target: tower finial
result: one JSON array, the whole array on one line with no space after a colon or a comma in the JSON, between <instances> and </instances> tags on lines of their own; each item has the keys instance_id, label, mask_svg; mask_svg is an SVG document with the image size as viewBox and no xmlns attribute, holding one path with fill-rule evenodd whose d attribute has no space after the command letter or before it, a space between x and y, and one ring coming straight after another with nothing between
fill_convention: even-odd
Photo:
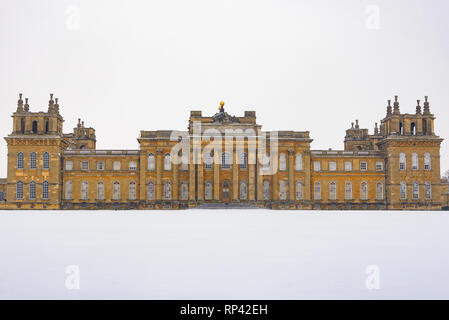
<instances>
[{"instance_id":1,"label":"tower finial","mask_svg":"<svg viewBox=\"0 0 449 320\"><path fill-rule=\"evenodd\" d=\"M375 136L376 134L377 136L379 132L378 128L378 124L376 121L374 131Z\"/></svg>"},{"instance_id":2,"label":"tower finial","mask_svg":"<svg viewBox=\"0 0 449 320\"><path fill-rule=\"evenodd\" d=\"M55 102L54 109L56 113L59 113L59 105L58 100L60 99L56 98L55 97Z\"/></svg>"},{"instance_id":3,"label":"tower finial","mask_svg":"<svg viewBox=\"0 0 449 320\"><path fill-rule=\"evenodd\" d=\"M387 100L387 116L391 116L392 114L391 100Z\"/></svg>"},{"instance_id":4,"label":"tower finial","mask_svg":"<svg viewBox=\"0 0 449 320\"><path fill-rule=\"evenodd\" d=\"M416 113L417 115L421 114L421 111L420 100L417 100Z\"/></svg>"},{"instance_id":5,"label":"tower finial","mask_svg":"<svg viewBox=\"0 0 449 320\"><path fill-rule=\"evenodd\" d=\"M359 121L360 120L356 119L356 124L355 128L358 129L359 129Z\"/></svg>"},{"instance_id":6,"label":"tower finial","mask_svg":"<svg viewBox=\"0 0 449 320\"><path fill-rule=\"evenodd\" d=\"M48 112L50 113L54 112L54 106L53 93L50 93L50 99L48 103Z\"/></svg>"},{"instance_id":7,"label":"tower finial","mask_svg":"<svg viewBox=\"0 0 449 320\"><path fill-rule=\"evenodd\" d=\"M425 96L424 109L424 114L430 114L430 106L428 100L428 96Z\"/></svg>"},{"instance_id":8,"label":"tower finial","mask_svg":"<svg viewBox=\"0 0 449 320\"><path fill-rule=\"evenodd\" d=\"M29 109L28 98L25 98L25 102L24 109L25 112L29 112Z\"/></svg>"},{"instance_id":9,"label":"tower finial","mask_svg":"<svg viewBox=\"0 0 449 320\"><path fill-rule=\"evenodd\" d=\"M22 93L19 93L19 99L17 105L17 112L23 112L23 106Z\"/></svg>"},{"instance_id":10,"label":"tower finial","mask_svg":"<svg viewBox=\"0 0 449 320\"><path fill-rule=\"evenodd\" d=\"M393 114L400 114L399 104L398 100L398 96L396 95L393 97L395 98L394 105L394 109Z\"/></svg>"}]
</instances>

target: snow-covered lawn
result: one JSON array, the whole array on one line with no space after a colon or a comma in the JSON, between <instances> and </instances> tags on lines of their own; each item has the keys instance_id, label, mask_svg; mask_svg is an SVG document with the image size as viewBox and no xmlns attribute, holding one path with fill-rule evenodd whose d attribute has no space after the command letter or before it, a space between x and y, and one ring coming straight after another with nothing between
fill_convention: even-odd
<instances>
[{"instance_id":1,"label":"snow-covered lawn","mask_svg":"<svg viewBox=\"0 0 449 320\"><path fill-rule=\"evenodd\" d=\"M0 212L0 298L117 299L276 299L353 298L358 299L400 298L449 299L449 212L377 212L234 210L188 210L184 211L117 211ZM68 290L66 286L66 268L71 264L79 267L80 290ZM368 290L365 279L376 275L365 271L370 264L379 270L379 289Z\"/></svg>"}]
</instances>

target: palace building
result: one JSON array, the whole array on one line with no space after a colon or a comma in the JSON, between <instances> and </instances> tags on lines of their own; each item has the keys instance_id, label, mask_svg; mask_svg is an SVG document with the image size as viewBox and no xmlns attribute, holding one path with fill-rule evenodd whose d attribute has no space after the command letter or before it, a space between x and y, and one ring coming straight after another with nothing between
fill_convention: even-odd
<instances>
[{"instance_id":1,"label":"palace building","mask_svg":"<svg viewBox=\"0 0 449 320\"><path fill-rule=\"evenodd\" d=\"M254 111L246 111L242 117L232 116L224 111L224 103L220 104L219 112L211 116L203 116L202 111L191 111L187 131L166 130L141 131L138 140L140 146L138 150L96 150L96 129L87 127L79 120L72 133L65 134L58 99L51 94L47 112L32 112L26 98L23 102L21 93L13 117L13 130L5 139L8 146L7 179L0 179L0 209L178 209L200 207L257 207L277 209L358 210L440 210L448 205L448 183L440 178L440 145L443 140L436 135L434 128L435 117L431 112L427 96L422 108L418 99L415 113L401 113L397 95L392 103L388 101L385 117L375 126L372 134L366 129L360 127L358 120L346 131L343 150L312 150L310 131L263 131Z\"/></svg>"}]
</instances>

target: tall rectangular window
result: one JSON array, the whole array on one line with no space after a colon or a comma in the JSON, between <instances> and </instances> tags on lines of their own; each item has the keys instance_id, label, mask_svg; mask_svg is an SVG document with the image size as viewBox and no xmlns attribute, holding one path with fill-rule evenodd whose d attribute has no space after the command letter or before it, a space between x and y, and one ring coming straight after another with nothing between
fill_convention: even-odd
<instances>
[{"instance_id":1,"label":"tall rectangular window","mask_svg":"<svg viewBox=\"0 0 449 320\"><path fill-rule=\"evenodd\" d=\"M352 162L350 161L346 161L345 164L345 171L352 171Z\"/></svg>"},{"instance_id":2,"label":"tall rectangular window","mask_svg":"<svg viewBox=\"0 0 449 320\"><path fill-rule=\"evenodd\" d=\"M376 161L376 170L379 171L383 171L383 162L378 161L377 163Z\"/></svg>"},{"instance_id":3,"label":"tall rectangular window","mask_svg":"<svg viewBox=\"0 0 449 320\"><path fill-rule=\"evenodd\" d=\"M320 163L321 165L320 161L314 161L314 171L318 172L319 171L321 170L321 166Z\"/></svg>"},{"instance_id":4,"label":"tall rectangular window","mask_svg":"<svg viewBox=\"0 0 449 320\"><path fill-rule=\"evenodd\" d=\"M427 170L431 170L431 157L430 153L426 153L424 156L424 169Z\"/></svg>"},{"instance_id":5,"label":"tall rectangular window","mask_svg":"<svg viewBox=\"0 0 449 320\"><path fill-rule=\"evenodd\" d=\"M48 152L45 152L43 155L43 169L49 169L50 167L50 156Z\"/></svg>"},{"instance_id":6,"label":"tall rectangular window","mask_svg":"<svg viewBox=\"0 0 449 320\"><path fill-rule=\"evenodd\" d=\"M229 152L223 152L222 155L222 168L225 169L229 169L231 164L231 156Z\"/></svg>"},{"instance_id":7,"label":"tall rectangular window","mask_svg":"<svg viewBox=\"0 0 449 320\"><path fill-rule=\"evenodd\" d=\"M129 185L129 199L131 200L135 200L136 198L136 184L135 182L131 182Z\"/></svg>"},{"instance_id":8,"label":"tall rectangular window","mask_svg":"<svg viewBox=\"0 0 449 320\"><path fill-rule=\"evenodd\" d=\"M400 153L399 160L399 169L402 171L406 170L406 157L405 153Z\"/></svg>"},{"instance_id":9,"label":"tall rectangular window","mask_svg":"<svg viewBox=\"0 0 449 320\"><path fill-rule=\"evenodd\" d=\"M90 170L89 169L89 162L87 161L82 161L81 165L81 169L84 171Z\"/></svg>"},{"instance_id":10,"label":"tall rectangular window","mask_svg":"<svg viewBox=\"0 0 449 320\"><path fill-rule=\"evenodd\" d=\"M36 199L36 183L33 181L32 181L29 186L29 199L34 200Z\"/></svg>"},{"instance_id":11,"label":"tall rectangular window","mask_svg":"<svg viewBox=\"0 0 449 320\"><path fill-rule=\"evenodd\" d=\"M426 182L425 185L425 196L426 200L431 200L432 196L432 191L431 184L430 182Z\"/></svg>"},{"instance_id":12,"label":"tall rectangular window","mask_svg":"<svg viewBox=\"0 0 449 320\"><path fill-rule=\"evenodd\" d=\"M120 161L114 161L113 164L113 170L115 171L119 171L121 169L121 165Z\"/></svg>"},{"instance_id":13,"label":"tall rectangular window","mask_svg":"<svg viewBox=\"0 0 449 320\"><path fill-rule=\"evenodd\" d=\"M70 171L73 170L73 162L71 161L66 161L66 171Z\"/></svg>"},{"instance_id":14,"label":"tall rectangular window","mask_svg":"<svg viewBox=\"0 0 449 320\"><path fill-rule=\"evenodd\" d=\"M302 155L301 153L297 153L296 156L296 170L299 171L303 170L303 162Z\"/></svg>"},{"instance_id":15,"label":"tall rectangular window","mask_svg":"<svg viewBox=\"0 0 449 320\"><path fill-rule=\"evenodd\" d=\"M368 200L368 189L367 189L368 187L367 182L362 182L361 187L361 200Z\"/></svg>"},{"instance_id":16,"label":"tall rectangular window","mask_svg":"<svg viewBox=\"0 0 449 320\"><path fill-rule=\"evenodd\" d=\"M418 154L417 153L413 153L412 156L412 170L418 170L419 168Z\"/></svg>"},{"instance_id":17,"label":"tall rectangular window","mask_svg":"<svg viewBox=\"0 0 449 320\"><path fill-rule=\"evenodd\" d=\"M413 185L413 196L412 194L413 199L417 200L418 198L419 200L419 184L418 182L414 182Z\"/></svg>"},{"instance_id":18,"label":"tall rectangular window","mask_svg":"<svg viewBox=\"0 0 449 320\"><path fill-rule=\"evenodd\" d=\"M360 162L360 170L363 171L367 171L367 162Z\"/></svg>"},{"instance_id":19,"label":"tall rectangular window","mask_svg":"<svg viewBox=\"0 0 449 320\"><path fill-rule=\"evenodd\" d=\"M34 152L33 151L30 155L30 169L36 169L37 166L36 161L36 153Z\"/></svg>"},{"instance_id":20,"label":"tall rectangular window","mask_svg":"<svg viewBox=\"0 0 449 320\"><path fill-rule=\"evenodd\" d=\"M104 187L104 183L102 182L98 182L97 187L97 196L98 200L104 200L105 198Z\"/></svg>"},{"instance_id":21,"label":"tall rectangular window","mask_svg":"<svg viewBox=\"0 0 449 320\"><path fill-rule=\"evenodd\" d=\"M23 183L20 181L18 181L16 185L16 199L21 200L23 199Z\"/></svg>"},{"instance_id":22,"label":"tall rectangular window","mask_svg":"<svg viewBox=\"0 0 449 320\"><path fill-rule=\"evenodd\" d=\"M335 200L337 199L337 195L336 184L335 182L331 182L329 186L329 199L331 200Z\"/></svg>"},{"instance_id":23,"label":"tall rectangular window","mask_svg":"<svg viewBox=\"0 0 449 320\"><path fill-rule=\"evenodd\" d=\"M352 200L352 183L350 182L346 182L345 187L345 200Z\"/></svg>"},{"instance_id":24,"label":"tall rectangular window","mask_svg":"<svg viewBox=\"0 0 449 320\"><path fill-rule=\"evenodd\" d=\"M314 187L314 199L317 200L321 200L321 186L320 182L315 182Z\"/></svg>"},{"instance_id":25,"label":"tall rectangular window","mask_svg":"<svg viewBox=\"0 0 449 320\"><path fill-rule=\"evenodd\" d=\"M71 200L72 198L72 182L68 181L67 180L65 187L65 199L67 200Z\"/></svg>"},{"instance_id":26,"label":"tall rectangular window","mask_svg":"<svg viewBox=\"0 0 449 320\"><path fill-rule=\"evenodd\" d=\"M281 182L280 180L280 190L279 188L280 194L280 200L286 200L287 198L287 181L282 180Z\"/></svg>"},{"instance_id":27,"label":"tall rectangular window","mask_svg":"<svg viewBox=\"0 0 449 320\"><path fill-rule=\"evenodd\" d=\"M383 200L384 196L383 193L384 195L383 188L383 184L382 182L378 182L377 184L376 191L377 200Z\"/></svg>"},{"instance_id":28,"label":"tall rectangular window","mask_svg":"<svg viewBox=\"0 0 449 320\"><path fill-rule=\"evenodd\" d=\"M137 166L135 161L131 161L129 164L129 170L134 171L138 170L137 169Z\"/></svg>"},{"instance_id":29,"label":"tall rectangular window","mask_svg":"<svg viewBox=\"0 0 449 320\"><path fill-rule=\"evenodd\" d=\"M97 162L97 170L102 171L105 169L104 164L104 162L100 161L101 162Z\"/></svg>"},{"instance_id":30,"label":"tall rectangular window","mask_svg":"<svg viewBox=\"0 0 449 320\"><path fill-rule=\"evenodd\" d=\"M49 199L49 183L46 181L44 181L42 187L42 198L45 199Z\"/></svg>"},{"instance_id":31,"label":"tall rectangular window","mask_svg":"<svg viewBox=\"0 0 449 320\"><path fill-rule=\"evenodd\" d=\"M89 182L85 181L83 183L82 181L81 195L81 199L83 200L87 200L88 198L88 183Z\"/></svg>"},{"instance_id":32,"label":"tall rectangular window","mask_svg":"<svg viewBox=\"0 0 449 320\"><path fill-rule=\"evenodd\" d=\"M23 169L24 167L24 156L22 152L19 152L17 155L17 169Z\"/></svg>"},{"instance_id":33,"label":"tall rectangular window","mask_svg":"<svg viewBox=\"0 0 449 320\"><path fill-rule=\"evenodd\" d=\"M403 199L407 199L407 186L405 182L401 182L400 185L400 199L405 200Z\"/></svg>"},{"instance_id":34,"label":"tall rectangular window","mask_svg":"<svg viewBox=\"0 0 449 320\"><path fill-rule=\"evenodd\" d=\"M330 162L329 163L329 171L336 171L337 167L337 166L336 162L332 161Z\"/></svg>"}]
</instances>

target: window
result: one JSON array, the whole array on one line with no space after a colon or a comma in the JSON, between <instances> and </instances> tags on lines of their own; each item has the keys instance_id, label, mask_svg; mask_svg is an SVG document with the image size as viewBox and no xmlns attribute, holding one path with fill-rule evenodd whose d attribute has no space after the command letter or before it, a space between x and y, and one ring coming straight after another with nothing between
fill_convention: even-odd
<instances>
[{"instance_id":1,"label":"window","mask_svg":"<svg viewBox=\"0 0 449 320\"><path fill-rule=\"evenodd\" d=\"M188 184L186 182L182 182L181 185L181 200L188 200Z\"/></svg>"},{"instance_id":2,"label":"window","mask_svg":"<svg viewBox=\"0 0 449 320\"><path fill-rule=\"evenodd\" d=\"M405 153L400 153L399 162L399 169L402 170L406 170L406 157Z\"/></svg>"},{"instance_id":3,"label":"window","mask_svg":"<svg viewBox=\"0 0 449 320\"><path fill-rule=\"evenodd\" d=\"M378 182L377 184L376 191L376 195L378 200L383 200L384 196L383 188L383 184L382 182Z\"/></svg>"},{"instance_id":4,"label":"window","mask_svg":"<svg viewBox=\"0 0 449 320\"><path fill-rule=\"evenodd\" d=\"M383 162L378 161L377 163L376 161L376 170L378 171L382 171L383 169Z\"/></svg>"},{"instance_id":5,"label":"window","mask_svg":"<svg viewBox=\"0 0 449 320\"><path fill-rule=\"evenodd\" d=\"M336 171L336 162L329 162L329 171Z\"/></svg>"},{"instance_id":6,"label":"window","mask_svg":"<svg viewBox=\"0 0 449 320\"><path fill-rule=\"evenodd\" d=\"M337 199L337 195L336 184L335 182L331 182L329 188L329 199L331 200L335 200Z\"/></svg>"},{"instance_id":7,"label":"window","mask_svg":"<svg viewBox=\"0 0 449 320\"><path fill-rule=\"evenodd\" d=\"M352 183L350 182L346 182L345 187L345 200L352 200Z\"/></svg>"},{"instance_id":8,"label":"window","mask_svg":"<svg viewBox=\"0 0 449 320\"><path fill-rule=\"evenodd\" d=\"M129 187L129 199L131 200L135 200L136 198L136 183L134 182L130 182Z\"/></svg>"},{"instance_id":9,"label":"window","mask_svg":"<svg viewBox=\"0 0 449 320\"><path fill-rule=\"evenodd\" d=\"M286 171L286 157L285 153L281 153L280 155L279 166L280 171Z\"/></svg>"},{"instance_id":10,"label":"window","mask_svg":"<svg viewBox=\"0 0 449 320\"><path fill-rule=\"evenodd\" d=\"M360 170L363 171L367 171L367 162L360 162Z\"/></svg>"},{"instance_id":11,"label":"window","mask_svg":"<svg viewBox=\"0 0 449 320\"><path fill-rule=\"evenodd\" d=\"M20 181L18 181L16 185L16 199L20 199L19 200L23 199L23 183Z\"/></svg>"},{"instance_id":12,"label":"window","mask_svg":"<svg viewBox=\"0 0 449 320\"><path fill-rule=\"evenodd\" d=\"M418 170L419 166L418 159L418 155L417 153L413 153L412 156L412 170Z\"/></svg>"},{"instance_id":13,"label":"window","mask_svg":"<svg viewBox=\"0 0 449 320\"><path fill-rule=\"evenodd\" d=\"M243 151L240 155L240 169L246 169L247 167L247 154L244 152Z\"/></svg>"},{"instance_id":14,"label":"window","mask_svg":"<svg viewBox=\"0 0 449 320\"><path fill-rule=\"evenodd\" d=\"M129 164L129 170L134 171L138 170L137 169L137 166L135 161L131 161Z\"/></svg>"},{"instance_id":15,"label":"window","mask_svg":"<svg viewBox=\"0 0 449 320\"><path fill-rule=\"evenodd\" d=\"M362 182L361 185L361 200L368 200L368 186L366 182Z\"/></svg>"},{"instance_id":16,"label":"window","mask_svg":"<svg viewBox=\"0 0 449 320\"><path fill-rule=\"evenodd\" d=\"M45 125L45 133L48 133L49 131L49 122L50 121L46 120Z\"/></svg>"},{"instance_id":17,"label":"window","mask_svg":"<svg viewBox=\"0 0 449 320\"><path fill-rule=\"evenodd\" d=\"M205 154L205 168L207 169L211 169L212 167L213 159L209 151L208 150Z\"/></svg>"},{"instance_id":18,"label":"window","mask_svg":"<svg viewBox=\"0 0 449 320\"><path fill-rule=\"evenodd\" d=\"M240 199L242 200L246 200L247 198L247 185L245 181L242 181L240 184Z\"/></svg>"},{"instance_id":19,"label":"window","mask_svg":"<svg viewBox=\"0 0 449 320\"><path fill-rule=\"evenodd\" d=\"M314 199L317 200L321 200L321 186L320 182L315 182L314 185Z\"/></svg>"},{"instance_id":20,"label":"window","mask_svg":"<svg viewBox=\"0 0 449 320\"><path fill-rule=\"evenodd\" d=\"M431 170L431 158L430 153L426 153L424 156L424 169L427 170Z\"/></svg>"},{"instance_id":21,"label":"window","mask_svg":"<svg viewBox=\"0 0 449 320\"><path fill-rule=\"evenodd\" d=\"M82 161L81 166L82 170L85 171L89 170L89 162L87 161Z\"/></svg>"},{"instance_id":22,"label":"window","mask_svg":"<svg viewBox=\"0 0 449 320\"><path fill-rule=\"evenodd\" d=\"M280 200L286 200L287 198L287 181L282 180L281 182L280 180L280 190L279 188L280 196Z\"/></svg>"},{"instance_id":23,"label":"window","mask_svg":"<svg viewBox=\"0 0 449 320\"><path fill-rule=\"evenodd\" d=\"M222 168L225 169L229 169L230 167L231 161L231 157L229 152L223 152L222 155Z\"/></svg>"},{"instance_id":24,"label":"window","mask_svg":"<svg viewBox=\"0 0 449 320\"><path fill-rule=\"evenodd\" d=\"M104 200L105 198L104 187L104 183L102 182L98 182L97 185L97 199L100 200Z\"/></svg>"},{"instance_id":25,"label":"window","mask_svg":"<svg viewBox=\"0 0 449 320\"><path fill-rule=\"evenodd\" d=\"M406 199L407 197L407 187L405 182L401 182L400 185L400 199Z\"/></svg>"},{"instance_id":26,"label":"window","mask_svg":"<svg viewBox=\"0 0 449 320\"><path fill-rule=\"evenodd\" d=\"M414 200L419 199L419 184L418 182L414 182L413 185L413 187L412 192L413 190L412 196Z\"/></svg>"},{"instance_id":27,"label":"window","mask_svg":"<svg viewBox=\"0 0 449 320\"><path fill-rule=\"evenodd\" d=\"M119 161L114 161L113 164L113 170L116 171L120 171L121 169L121 162Z\"/></svg>"},{"instance_id":28,"label":"window","mask_svg":"<svg viewBox=\"0 0 449 320\"><path fill-rule=\"evenodd\" d=\"M36 199L36 183L33 181L32 180L29 186L29 199L34 200Z\"/></svg>"},{"instance_id":29,"label":"window","mask_svg":"<svg viewBox=\"0 0 449 320\"><path fill-rule=\"evenodd\" d=\"M0 201L4 201L4 192L0 192Z\"/></svg>"},{"instance_id":30,"label":"window","mask_svg":"<svg viewBox=\"0 0 449 320\"><path fill-rule=\"evenodd\" d=\"M33 151L30 155L30 169L36 169L37 166L36 161L36 153L34 152Z\"/></svg>"},{"instance_id":31,"label":"window","mask_svg":"<svg viewBox=\"0 0 449 320\"><path fill-rule=\"evenodd\" d=\"M164 198L167 199L171 199L171 183L168 181L164 183Z\"/></svg>"},{"instance_id":32,"label":"window","mask_svg":"<svg viewBox=\"0 0 449 320\"><path fill-rule=\"evenodd\" d=\"M314 171L319 171L321 170L320 161L315 161L314 164Z\"/></svg>"},{"instance_id":33,"label":"window","mask_svg":"<svg viewBox=\"0 0 449 320\"><path fill-rule=\"evenodd\" d=\"M301 153L297 153L296 156L296 170L299 171L303 170L303 162Z\"/></svg>"},{"instance_id":34,"label":"window","mask_svg":"<svg viewBox=\"0 0 449 320\"><path fill-rule=\"evenodd\" d=\"M425 196L426 200L431 200L432 196L431 195L432 193L431 184L430 182L426 182L425 185Z\"/></svg>"},{"instance_id":35,"label":"window","mask_svg":"<svg viewBox=\"0 0 449 320\"><path fill-rule=\"evenodd\" d=\"M205 183L205 199L207 200L211 200L212 198L212 183L208 181L208 182Z\"/></svg>"},{"instance_id":36,"label":"window","mask_svg":"<svg viewBox=\"0 0 449 320\"><path fill-rule=\"evenodd\" d=\"M302 182L298 181L296 183L296 200L303 200L303 186Z\"/></svg>"},{"instance_id":37,"label":"window","mask_svg":"<svg viewBox=\"0 0 449 320\"><path fill-rule=\"evenodd\" d=\"M114 182L113 189L113 200L119 200L121 198L120 189L120 183L118 182Z\"/></svg>"},{"instance_id":38,"label":"window","mask_svg":"<svg viewBox=\"0 0 449 320\"><path fill-rule=\"evenodd\" d=\"M24 156L22 152L19 152L17 155L17 169L23 169L24 167Z\"/></svg>"},{"instance_id":39,"label":"window","mask_svg":"<svg viewBox=\"0 0 449 320\"><path fill-rule=\"evenodd\" d=\"M87 181L83 181L82 183L81 190L81 199L84 200L88 200L88 183Z\"/></svg>"},{"instance_id":40,"label":"window","mask_svg":"<svg viewBox=\"0 0 449 320\"><path fill-rule=\"evenodd\" d=\"M38 131L38 125L37 121L33 121L32 124L32 133L37 133Z\"/></svg>"},{"instance_id":41,"label":"window","mask_svg":"<svg viewBox=\"0 0 449 320\"><path fill-rule=\"evenodd\" d=\"M164 170L171 170L171 155L168 153L167 153L164 158Z\"/></svg>"},{"instance_id":42,"label":"window","mask_svg":"<svg viewBox=\"0 0 449 320\"><path fill-rule=\"evenodd\" d=\"M345 164L345 171L352 171L352 162L348 161L346 161Z\"/></svg>"},{"instance_id":43,"label":"window","mask_svg":"<svg viewBox=\"0 0 449 320\"><path fill-rule=\"evenodd\" d=\"M69 171L73 170L73 162L71 161L66 161L66 170Z\"/></svg>"},{"instance_id":44,"label":"window","mask_svg":"<svg viewBox=\"0 0 449 320\"><path fill-rule=\"evenodd\" d=\"M266 153L265 153L262 158L262 166L263 170L268 170L270 167L270 163L271 157Z\"/></svg>"},{"instance_id":45,"label":"window","mask_svg":"<svg viewBox=\"0 0 449 320\"><path fill-rule=\"evenodd\" d=\"M50 165L50 157L48 152L45 152L43 155L43 169L49 169Z\"/></svg>"},{"instance_id":46,"label":"window","mask_svg":"<svg viewBox=\"0 0 449 320\"><path fill-rule=\"evenodd\" d=\"M44 181L42 187L42 198L45 199L49 199L49 183L46 181Z\"/></svg>"},{"instance_id":47,"label":"window","mask_svg":"<svg viewBox=\"0 0 449 320\"><path fill-rule=\"evenodd\" d=\"M263 183L263 194L264 200L270 200L270 182L266 180Z\"/></svg>"},{"instance_id":48,"label":"window","mask_svg":"<svg viewBox=\"0 0 449 320\"><path fill-rule=\"evenodd\" d=\"M148 170L150 171L154 171L155 169L155 159L154 154L151 154L151 152L148 156Z\"/></svg>"},{"instance_id":49,"label":"window","mask_svg":"<svg viewBox=\"0 0 449 320\"><path fill-rule=\"evenodd\" d=\"M148 197L147 195L148 200L154 200L155 198L154 188L154 184L153 182L149 182L148 185Z\"/></svg>"}]
</instances>

